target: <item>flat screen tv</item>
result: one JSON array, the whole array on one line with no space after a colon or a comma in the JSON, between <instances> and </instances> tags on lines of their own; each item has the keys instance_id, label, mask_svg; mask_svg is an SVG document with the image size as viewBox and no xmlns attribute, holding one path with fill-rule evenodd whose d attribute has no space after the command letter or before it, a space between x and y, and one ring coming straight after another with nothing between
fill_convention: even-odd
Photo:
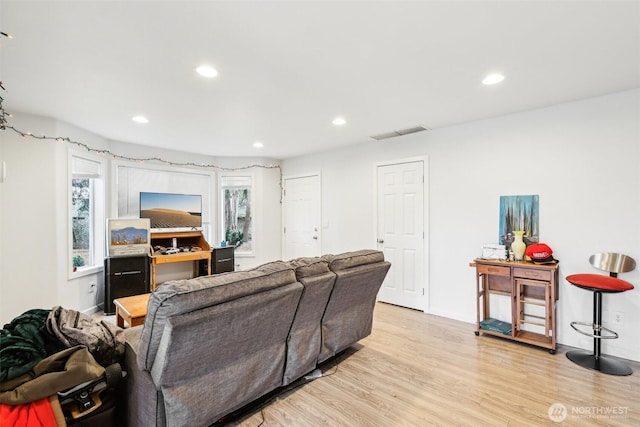
<instances>
[{"instance_id":1,"label":"flat screen tv","mask_svg":"<svg viewBox=\"0 0 640 427\"><path fill-rule=\"evenodd\" d=\"M140 192L140 218L148 218L150 221L150 228L158 230L166 229L177 230L194 230L201 229L202 225L202 195L196 195L167 193L145 192Z\"/></svg>"}]
</instances>

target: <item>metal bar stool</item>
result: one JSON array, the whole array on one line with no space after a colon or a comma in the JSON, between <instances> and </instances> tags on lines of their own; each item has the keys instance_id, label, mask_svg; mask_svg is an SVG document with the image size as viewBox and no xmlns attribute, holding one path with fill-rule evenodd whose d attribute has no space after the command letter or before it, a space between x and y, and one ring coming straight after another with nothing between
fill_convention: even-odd
<instances>
[{"instance_id":1,"label":"metal bar stool","mask_svg":"<svg viewBox=\"0 0 640 427\"><path fill-rule=\"evenodd\" d=\"M609 272L609 276L597 274L576 274L567 276L566 280L577 287L593 291L594 295L593 310L593 323L581 322L571 322L571 327L578 332L589 337L593 337L594 345L593 353L581 350L570 351L566 353L567 357L575 363L586 368L613 375L629 375L633 372L629 367L616 360L601 355L601 339L617 339L619 334L602 326L602 293L618 293L634 289L633 284L617 278L617 274L631 271L635 269L636 263L634 259L625 255L614 253L597 253L588 258L591 265L599 269ZM588 326L593 330L587 331L581 330L578 326Z\"/></svg>"}]
</instances>

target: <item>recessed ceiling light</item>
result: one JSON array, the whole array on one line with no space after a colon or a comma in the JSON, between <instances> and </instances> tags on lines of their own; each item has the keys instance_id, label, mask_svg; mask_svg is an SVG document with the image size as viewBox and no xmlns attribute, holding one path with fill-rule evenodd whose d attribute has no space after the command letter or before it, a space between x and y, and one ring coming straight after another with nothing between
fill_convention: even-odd
<instances>
[{"instance_id":1,"label":"recessed ceiling light","mask_svg":"<svg viewBox=\"0 0 640 427\"><path fill-rule=\"evenodd\" d=\"M503 75L495 73L496 74L490 74L485 77L482 82L483 84L487 85L491 85L496 84L503 81L505 77Z\"/></svg>"},{"instance_id":2,"label":"recessed ceiling light","mask_svg":"<svg viewBox=\"0 0 640 427\"><path fill-rule=\"evenodd\" d=\"M345 119L341 117L336 117L332 122L334 125L341 126L347 123Z\"/></svg>"},{"instance_id":3,"label":"recessed ceiling light","mask_svg":"<svg viewBox=\"0 0 640 427\"><path fill-rule=\"evenodd\" d=\"M147 118L143 116L140 115L130 118L134 121L138 123L147 123L149 122Z\"/></svg>"},{"instance_id":4,"label":"recessed ceiling light","mask_svg":"<svg viewBox=\"0 0 640 427\"><path fill-rule=\"evenodd\" d=\"M253 143L253 147L258 148L263 148L264 146L262 142L258 141L257 141Z\"/></svg>"},{"instance_id":5,"label":"recessed ceiling light","mask_svg":"<svg viewBox=\"0 0 640 427\"><path fill-rule=\"evenodd\" d=\"M196 72L202 76L210 78L216 77L218 75L218 71L214 68L210 66L206 65L202 65L196 68Z\"/></svg>"}]
</instances>

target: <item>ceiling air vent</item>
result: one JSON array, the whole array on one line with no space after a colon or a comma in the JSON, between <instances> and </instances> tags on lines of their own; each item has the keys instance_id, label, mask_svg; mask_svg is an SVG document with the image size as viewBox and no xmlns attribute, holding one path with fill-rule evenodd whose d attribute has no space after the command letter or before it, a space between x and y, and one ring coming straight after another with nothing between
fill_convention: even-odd
<instances>
[{"instance_id":1,"label":"ceiling air vent","mask_svg":"<svg viewBox=\"0 0 640 427\"><path fill-rule=\"evenodd\" d=\"M422 126L418 126L414 127L390 132L371 136L371 138L377 140L381 140L401 136L414 133L421 132L429 129Z\"/></svg>"}]
</instances>

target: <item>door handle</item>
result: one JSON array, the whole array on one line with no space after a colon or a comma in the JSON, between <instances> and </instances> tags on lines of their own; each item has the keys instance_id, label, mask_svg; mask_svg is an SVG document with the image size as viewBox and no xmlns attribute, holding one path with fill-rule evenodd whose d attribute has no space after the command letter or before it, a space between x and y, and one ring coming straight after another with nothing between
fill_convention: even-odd
<instances>
[{"instance_id":1,"label":"door handle","mask_svg":"<svg viewBox=\"0 0 640 427\"><path fill-rule=\"evenodd\" d=\"M384 240L382 239L377 239L377 243L382 244L384 243Z\"/></svg>"},{"instance_id":2,"label":"door handle","mask_svg":"<svg viewBox=\"0 0 640 427\"><path fill-rule=\"evenodd\" d=\"M315 240L319 239L318 238L318 236L313 236L312 238Z\"/></svg>"}]
</instances>

